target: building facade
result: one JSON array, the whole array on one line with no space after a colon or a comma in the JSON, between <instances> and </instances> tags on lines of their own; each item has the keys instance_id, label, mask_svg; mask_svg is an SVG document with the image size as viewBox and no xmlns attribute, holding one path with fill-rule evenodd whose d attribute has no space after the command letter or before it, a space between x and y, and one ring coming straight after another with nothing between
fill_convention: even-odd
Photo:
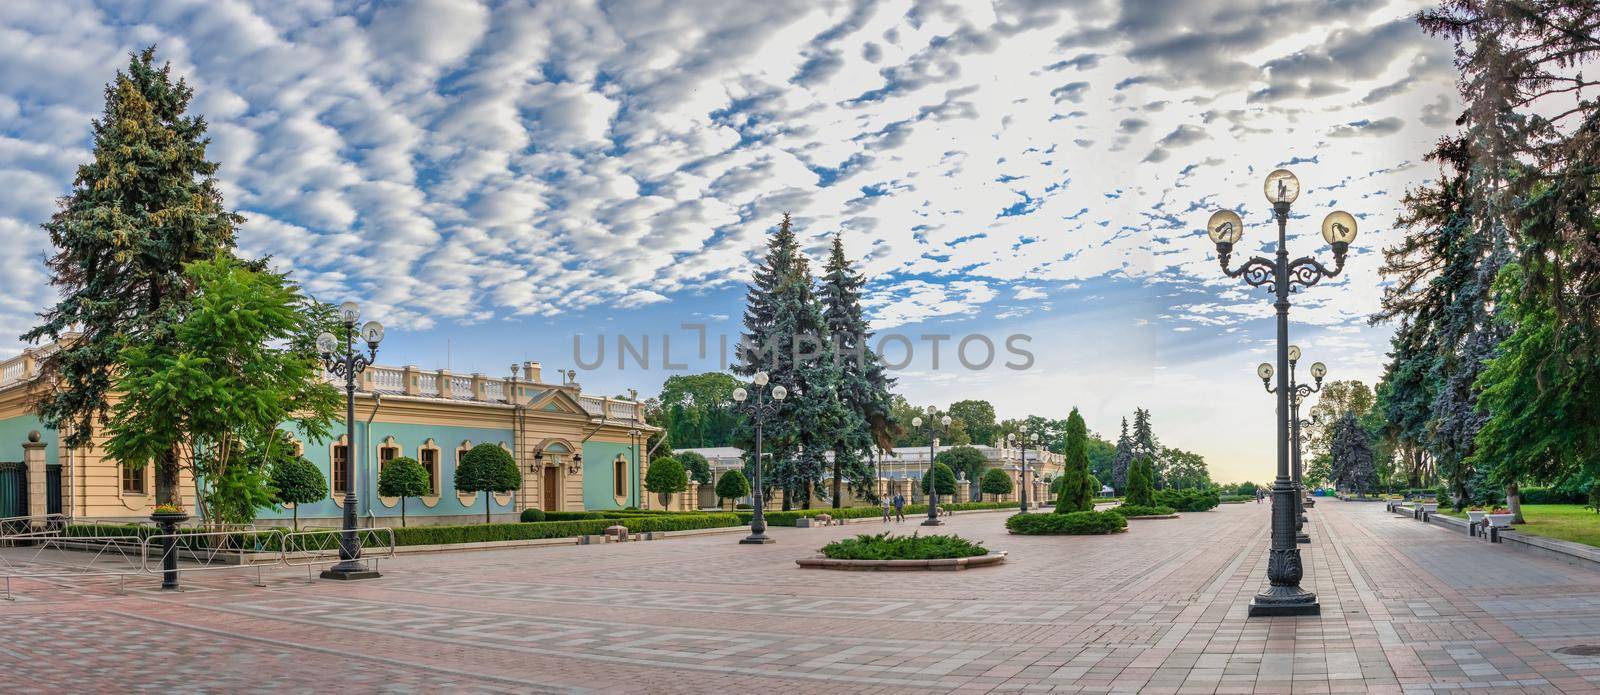
<instances>
[{"instance_id":1,"label":"building facade","mask_svg":"<svg viewBox=\"0 0 1600 695\"><path fill-rule=\"evenodd\" d=\"M635 402L582 394L577 383L544 384L539 363L527 361L511 378L373 365L359 377L353 447L340 421L329 441L310 441L299 432L288 430L304 457L321 469L328 486L328 497L297 510L301 524L336 526L342 516L346 488L354 484L363 524L381 526L399 522L401 500L377 496L377 473L386 462L402 455L416 459L429 474L431 494L406 500L405 517L412 524L482 522L486 502L495 521L515 520L523 509L598 510L650 505L642 488L648 435L653 431ZM153 466L130 469L102 455L103 436L84 447L64 448L60 433L45 426L33 410L44 386L37 377L50 346L0 362L0 517L61 513L79 519L131 520L147 517L155 504ZM452 485L458 460L471 447L486 443L506 447L522 472L522 488L507 495L459 494ZM258 523L287 523L294 511L280 504L258 511ZM194 509L193 484L185 475L180 485L186 507ZM356 463L355 481L347 481L343 463L352 454Z\"/></svg>"},{"instance_id":2,"label":"building facade","mask_svg":"<svg viewBox=\"0 0 1600 695\"><path fill-rule=\"evenodd\" d=\"M928 469L930 450L927 446L914 447L898 447L883 453L876 463L879 496L900 494L916 503L922 501L923 493L917 483ZM719 502L715 495L715 484L727 470L742 470L744 451L736 447L712 447L692 449L678 449L675 453L694 452L704 456L710 464L713 479L710 483L690 487L700 508L707 509L717 507ZM1049 482L1061 474L1065 458L1060 454L1031 448L1026 451L1027 466L1026 475L1030 502L1037 502L1054 497L1049 492ZM1018 501L1023 485L1023 452L1019 447L971 445L985 456L987 467L1003 469L1013 479L1013 494L999 496L999 501ZM960 480L958 484L958 497L969 500L978 500L978 481ZM844 507L867 503L856 498L843 485ZM934 456L954 447L935 445ZM767 507L781 506L781 492ZM825 490L831 490L831 478L825 478L822 484ZM749 504L750 500L746 498L736 502Z\"/></svg>"}]
</instances>

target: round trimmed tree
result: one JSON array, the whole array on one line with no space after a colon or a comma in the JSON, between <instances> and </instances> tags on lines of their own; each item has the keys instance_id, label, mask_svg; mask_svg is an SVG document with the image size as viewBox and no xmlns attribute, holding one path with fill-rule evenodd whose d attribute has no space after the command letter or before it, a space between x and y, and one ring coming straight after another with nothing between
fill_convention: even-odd
<instances>
[{"instance_id":1,"label":"round trimmed tree","mask_svg":"<svg viewBox=\"0 0 1600 695\"><path fill-rule=\"evenodd\" d=\"M683 465L677 458L669 456L652 461L645 477L645 490L657 494L664 508L668 505L672 494L684 492L688 485L688 476Z\"/></svg>"},{"instance_id":2,"label":"round trimmed tree","mask_svg":"<svg viewBox=\"0 0 1600 695\"><path fill-rule=\"evenodd\" d=\"M378 495L386 497L399 497L400 501L402 527L406 527L406 502L408 497L419 497L429 494L431 490L427 473L418 461L410 457L401 456L391 460L381 468L378 478Z\"/></svg>"},{"instance_id":3,"label":"round trimmed tree","mask_svg":"<svg viewBox=\"0 0 1600 695\"><path fill-rule=\"evenodd\" d=\"M1012 493L1014 488L1013 483L1009 475L999 468L990 468L983 473L980 482L980 492L995 496L992 501L998 501L998 496Z\"/></svg>"},{"instance_id":4,"label":"round trimmed tree","mask_svg":"<svg viewBox=\"0 0 1600 695\"><path fill-rule=\"evenodd\" d=\"M739 470L729 470L723 474L716 484L715 493L719 499L737 500L751 494L751 487L749 482Z\"/></svg>"},{"instance_id":5,"label":"round trimmed tree","mask_svg":"<svg viewBox=\"0 0 1600 695\"><path fill-rule=\"evenodd\" d=\"M329 495L327 483L317 466L302 456L295 455L281 458L273 464L269 484L276 490L275 499L279 504L293 504L293 528L298 532L298 506L305 504L309 504L325 499Z\"/></svg>"},{"instance_id":6,"label":"round trimmed tree","mask_svg":"<svg viewBox=\"0 0 1600 695\"><path fill-rule=\"evenodd\" d=\"M696 484L708 484L712 481L713 475L709 461L702 455L696 452L688 451L673 455L683 466L691 480Z\"/></svg>"},{"instance_id":7,"label":"round trimmed tree","mask_svg":"<svg viewBox=\"0 0 1600 695\"><path fill-rule=\"evenodd\" d=\"M922 489L925 494L930 494L930 483L936 485L937 494L952 497L957 493L957 477L953 470L945 464L935 462L933 466L931 472L922 479Z\"/></svg>"},{"instance_id":8,"label":"round trimmed tree","mask_svg":"<svg viewBox=\"0 0 1600 695\"><path fill-rule=\"evenodd\" d=\"M497 444L478 444L463 455L454 475L454 483L457 491L474 493L485 492L485 509L486 523L491 523L492 503L492 494L512 492L520 488L522 481L521 472L510 453Z\"/></svg>"}]
</instances>

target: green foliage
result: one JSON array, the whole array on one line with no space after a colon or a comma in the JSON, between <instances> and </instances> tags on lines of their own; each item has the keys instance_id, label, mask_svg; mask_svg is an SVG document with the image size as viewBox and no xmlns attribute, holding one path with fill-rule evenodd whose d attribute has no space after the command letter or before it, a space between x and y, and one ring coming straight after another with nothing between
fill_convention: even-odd
<instances>
[{"instance_id":1,"label":"green foliage","mask_svg":"<svg viewBox=\"0 0 1600 695\"><path fill-rule=\"evenodd\" d=\"M709 462L702 454L692 452L682 452L670 455L682 465L690 479L697 484L709 484L712 480L712 470Z\"/></svg>"},{"instance_id":2,"label":"green foliage","mask_svg":"<svg viewBox=\"0 0 1600 695\"><path fill-rule=\"evenodd\" d=\"M726 499L735 500L743 498L751 494L751 487L749 482L739 470L728 470L718 480L715 488L715 492L719 499Z\"/></svg>"},{"instance_id":3,"label":"green foliage","mask_svg":"<svg viewBox=\"0 0 1600 695\"><path fill-rule=\"evenodd\" d=\"M967 540L955 535L907 536L893 536L886 532L874 535L864 534L830 543L821 549L824 556L831 559L862 560L914 560L947 559L986 556L988 552L981 543Z\"/></svg>"},{"instance_id":4,"label":"green foliage","mask_svg":"<svg viewBox=\"0 0 1600 695\"><path fill-rule=\"evenodd\" d=\"M1150 506L1169 507L1181 512L1201 512L1216 508L1220 503L1220 496L1214 487L1204 489L1166 489L1155 492Z\"/></svg>"},{"instance_id":5,"label":"green foliage","mask_svg":"<svg viewBox=\"0 0 1600 695\"><path fill-rule=\"evenodd\" d=\"M1057 497L1055 512L1061 514L1094 510L1092 500L1098 492L1097 488L1092 486L1086 447L1087 439L1086 423L1075 407L1068 418L1066 427L1065 460L1062 476L1063 483Z\"/></svg>"},{"instance_id":6,"label":"green foliage","mask_svg":"<svg viewBox=\"0 0 1600 695\"><path fill-rule=\"evenodd\" d=\"M937 494L949 497L957 493L957 477L950 467L942 463L934 462L930 475L925 475L922 480L922 489L925 494L930 494L930 483L936 486Z\"/></svg>"},{"instance_id":7,"label":"green foliage","mask_svg":"<svg viewBox=\"0 0 1600 695\"><path fill-rule=\"evenodd\" d=\"M1163 516L1170 515L1175 512L1174 508L1166 506L1152 506L1124 504L1110 508L1106 511L1126 517L1153 516Z\"/></svg>"},{"instance_id":8,"label":"green foliage","mask_svg":"<svg viewBox=\"0 0 1600 695\"><path fill-rule=\"evenodd\" d=\"M668 441L676 448L702 448L734 445L744 417L734 410L731 394L740 384L734 376L720 371L698 374L676 375L667 378L661 389L659 403L661 419L658 423L665 429Z\"/></svg>"},{"instance_id":9,"label":"green foliage","mask_svg":"<svg viewBox=\"0 0 1600 695\"><path fill-rule=\"evenodd\" d=\"M227 255L189 264L184 277L195 288L190 303L174 310L181 316L159 339L142 339L125 344L115 390L124 395L113 408L105 429L109 457L136 468L171 456L196 479L200 515L213 523L246 523L254 519L256 507L272 503L270 495L260 495L270 456L248 454L282 441L279 426L292 421L311 440L325 439L341 403L338 392L323 380L320 362L304 332L317 328L315 306L281 275L254 270ZM232 471L236 465L250 470Z\"/></svg>"},{"instance_id":10,"label":"green foliage","mask_svg":"<svg viewBox=\"0 0 1600 695\"><path fill-rule=\"evenodd\" d=\"M382 466L378 478L378 492L380 496L401 498L401 514L402 526L406 526L406 498L426 495L432 492L428 474L418 461L410 457L401 456L391 460Z\"/></svg>"},{"instance_id":11,"label":"green foliage","mask_svg":"<svg viewBox=\"0 0 1600 695\"><path fill-rule=\"evenodd\" d=\"M78 168L71 192L59 200L60 209L44 226L57 252L46 261L60 300L41 314L42 323L22 336L23 342L60 341L71 332L79 335L43 364L43 383L59 383L43 395L37 406L44 423L62 434L65 446L82 447L102 432L100 419L109 416L107 395L115 389L127 348L138 345L150 353L165 351L174 323L185 313L193 288L184 266L226 253L234 247L234 229L244 219L225 208L215 175L218 165L206 159L206 124L200 116L186 114L194 90L181 79L174 81L167 65L156 65L153 47L131 56L129 64L106 88L103 116L93 122L93 159ZM157 501L173 502L178 472L172 448L135 458L136 465L157 458Z\"/></svg>"},{"instance_id":12,"label":"green foliage","mask_svg":"<svg viewBox=\"0 0 1600 695\"><path fill-rule=\"evenodd\" d=\"M763 515L769 526L794 526L797 519L813 517L825 513L836 519L880 518L882 509L878 507L847 507L838 509L797 510L768 512ZM1015 503L1005 502L984 502L948 503L941 501L940 508L951 512L982 510L1015 510ZM927 504L906 505L905 512L908 516L924 515L927 511ZM738 511L745 524L753 517L750 511Z\"/></svg>"},{"instance_id":13,"label":"green foliage","mask_svg":"<svg viewBox=\"0 0 1600 695\"><path fill-rule=\"evenodd\" d=\"M524 523L537 522L541 522L546 520L546 512L542 509L530 507L522 511L519 517L520 521Z\"/></svg>"},{"instance_id":14,"label":"green foliage","mask_svg":"<svg viewBox=\"0 0 1600 695\"><path fill-rule=\"evenodd\" d=\"M952 447L938 453L934 460L938 463L948 467L957 474L958 478L964 475L965 479L971 481L979 481L988 465L987 459L981 451L969 445L952 446Z\"/></svg>"},{"instance_id":15,"label":"green foliage","mask_svg":"<svg viewBox=\"0 0 1600 695\"><path fill-rule=\"evenodd\" d=\"M507 493L519 489L522 484L522 475L511 454L499 445L490 443L483 443L475 446L462 456L454 475L454 485L457 491L470 493L483 492L485 500L485 524L490 523L492 510L492 493Z\"/></svg>"},{"instance_id":16,"label":"green foliage","mask_svg":"<svg viewBox=\"0 0 1600 695\"><path fill-rule=\"evenodd\" d=\"M688 477L683 465L676 457L668 457L653 461L646 473L644 485L646 490L657 494L663 505L669 504L671 494L686 491L688 484Z\"/></svg>"},{"instance_id":17,"label":"green foliage","mask_svg":"<svg viewBox=\"0 0 1600 695\"><path fill-rule=\"evenodd\" d=\"M984 472L980 482L980 492L984 494L997 495L1003 495L1010 494L1014 488L1012 480L1006 472L998 468L991 468Z\"/></svg>"},{"instance_id":18,"label":"green foliage","mask_svg":"<svg viewBox=\"0 0 1600 695\"><path fill-rule=\"evenodd\" d=\"M997 431L996 414L993 405L984 400L962 400L951 404L947 412L952 418L961 420L971 441L986 445L997 445Z\"/></svg>"},{"instance_id":19,"label":"green foliage","mask_svg":"<svg viewBox=\"0 0 1600 695\"><path fill-rule=\"evenodd\" d=\"M1041 514L1016 514L1006 519L1006 526L1012 533L1024 535L1103 535L1117 532L1126 528L1128 521L1121 515L1109 512L1085 511L1078 511L1064 514L1055 513Z\"/></svg>"},{"instance_id":20,"label":"green foliage","mask_svg":"<svg viewBox=\"0 0 1600 695\"><path fill-rule=\"evenodd\" d=\"M1152 506L1156 504L1154 496L1154 483L1150 460L1144 456L1134 460L1128 471L1127 480L1127 489L1124 495L1125 503L1146 506Z\"/></svg>"},{"instance_id":21,"label":"green foliage","mask_svg":"<svg viewBox=\"0 0 1600 695\"><path fill-rule=\"evenodd\" d=\"M293 528L298 529L298 509L300 505L315 503L327 497L329 493L328 483L316 465L298 454L288 445L287 434L283 434L278 445L272 447L272 458L269 465L270 475L268 483L275 494L274 501L281 504L293 504Z\"/></svg>"},{"instance_id":22,"label":"green foliage","mask_svg":"<svg viewBox=\"0 0 1600 695\"><path fill-rule=\"evenodd\" d=\"M1160 454L1166 487L1185 488L1197 488L1210 487L1212 483L1207 466L1203 457L1195 453L1171 447L1163 447Z\"/></svg>"}]
</instances>

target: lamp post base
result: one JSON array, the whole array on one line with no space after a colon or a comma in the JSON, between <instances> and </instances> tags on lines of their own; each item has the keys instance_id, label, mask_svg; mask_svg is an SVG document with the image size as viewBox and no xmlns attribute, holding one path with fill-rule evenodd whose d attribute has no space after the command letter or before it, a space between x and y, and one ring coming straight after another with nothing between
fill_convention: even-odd
<instances>
[{"instance_id":1,"label":"lamp post base","mask_svg":"<svg viewBox=\"0 0 1600 695\"><path fill-rule=\"evenodd\" d=\"M761 534L753 534L740 540L740 544L762 545L775 543L775 539Z\"/></svg>"},{"instance_id":2,"label":"lamp post base","mask_svg":"<svg viewBox=\"0 0 1600 695\"><path fill-rule=\"evenodd\" d=\"M1273 587L1267 591L1256 595L1248 606L1248 617L1307 616L1320 615L1320 605L1315 594L1295 587Z\"/></svg>"},{"instance_id":3,"label":"lamp post base","mask_svg":"<svg viewBox=\"0 0 1600 695\"><path fill-rule=\"evenodd\" d=\"M919 525L926 526L941 526L945 524L942 520L930 518L931 519L926 519Z\"/></svg>"},{"instance_id":4,"label":"lamp post base","mask_svg":"<svg viewBox=\"0 0 1600 695\"><path fill-rule=\"evenodd\" d=\"M1311 541L1308 534L1304 532L1299 532L1296 537L1296 542L1300 544L1309 544Z\"/></svg>"},{"instance_id":5,"label":"lamp post base","mask_svg":"<svg viewBox=\"0 0 1600 695\"><path fill-rule=\"evenodd\" d=\"M350 568L336 566L321 572L319 576L324 579L341 580L355 580L374 579L382 576L378 571L361 566Z\"/></svg>"}]
</instances>

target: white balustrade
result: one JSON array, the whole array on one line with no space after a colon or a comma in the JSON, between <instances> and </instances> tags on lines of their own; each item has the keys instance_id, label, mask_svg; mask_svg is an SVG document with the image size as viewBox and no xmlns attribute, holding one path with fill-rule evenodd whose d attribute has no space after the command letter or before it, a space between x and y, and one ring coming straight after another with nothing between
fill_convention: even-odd
<instances>
[{"instance_id":1,"label":"white balustrade","mask_svg":"<svg viewBox=\"0 0 1600 695\"><path fill-rule=\"evenodd\" d=\"M418 372L418 388L421 395L428 396L439 394L439 377L438 373Z\"/></svg>"},{"instance_id":2,"label":"white balustrade","mask_svg":"<svg viewBox=\"0 0 1600 695\"><path fill-rule=\"evenodd\" d=\"M485 396L488 401L506 401L505 384L501 381L487 381L485 384Z\"/></svg>"},{"instance_id":3,"label":"white balustrade","mask_svg":"<svg viewBox=\"0 0 1600 695\"><path fill-rule=\"evenodd\" d=\"M403 393L405 388L404 377L404 370L397 368L374 366L367 368L372 377L372 382L375 389L382 392Z\"/></svg>"},{"instance_id":4,"label":"white balustrade","mask_svg":"<svg viewBox=\"0 0 1600 695\"><path fill-rule=\"evenodd\" d=\"M452 375L450 379L450 392L452 398L470 400L474 399L473 386L473 378L470 376L456 375Z\"/></svg>"}]
</instances>

